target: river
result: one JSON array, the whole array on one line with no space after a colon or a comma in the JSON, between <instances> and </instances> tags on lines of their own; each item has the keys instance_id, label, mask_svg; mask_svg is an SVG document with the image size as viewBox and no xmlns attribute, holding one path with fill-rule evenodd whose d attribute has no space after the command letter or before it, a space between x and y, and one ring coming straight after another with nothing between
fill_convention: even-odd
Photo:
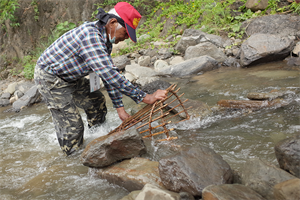
<instances>
[{"instance_id":1,"label":"river","mask_svg":"<svg viewBox=\"0 0 300 200\"><path fill-rule=\"evenodd\" d=\"M286 66L285 62L276 62L248 68L222 68L190 78L165 78L165 80L178 85L185 94L184 97L204 102L211 106L215 106L219 100L224 99L246 100L247 94L251 92L270 92L271 90L284 88L288 90L286 98L291 104L278 108L266 108L251 112L235 111L209 116L203 119L193 119L174 125L173 136L179 137L171 142L186 147L198 145L203 145L211 148L222 156L230 165L234 169L238 170L248 158L259 158L278 166L274 152L274 146L277 142L300 132L300 71ZM25 109L18 113L11 113L3 112L7 108L0 108L0 144L1 148L0 157L0 199L70 199L74 200L87 199L116 200L126 196L129 192L123 188L98 178L86 167L82 165L79 158L82 150L69 157L64 156L59 147L50 114L43 102ZM105 135L121 123L109 99L108 103L108 113L106 122L98 128L88 130L85 113L81 112L85 122L85 145L95 138ZM155 160L160 158L165 152L159 152L159 145L168 145L168 141L161 143L151 143L156 150L154 155L147 157ZM128 112L133 112L141 107L128 98L124 98L124 102Z\"/></svg>"}]
</instances>

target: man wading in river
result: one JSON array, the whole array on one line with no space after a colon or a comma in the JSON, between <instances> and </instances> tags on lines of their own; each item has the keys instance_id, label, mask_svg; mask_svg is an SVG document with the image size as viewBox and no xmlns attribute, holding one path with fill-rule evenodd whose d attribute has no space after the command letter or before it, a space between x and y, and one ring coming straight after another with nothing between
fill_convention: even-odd
<instances>
[{"instance_id":1,"label":"man wading in river","mask_svg":"<svg viewBox=\"0 0 300 200\"><path fill-rule=\"evenodd\" d=\"M148 104L152 104L156 101L166 97L166 90L158 90L152 94L147 94L132 84L120 74L118 68L114 65L110 55L113 43L117 43L130 37L133 42L136 42L136 37L135 30L140 20L141 16L131 5L125 2L116 3L115 8L107 13L100 7L97 17L98 21L92 22L87 22L76 28L64 34L45 50L38 60L36 65L34 78L37 86L40 92L44 98L51 113L55 127L58 141L64 153L69 155L79 148L83 142L84 125L77 107L83 108L86 114L89 127L103 123L107 112L105 96L99 91L100 85L97 76L101 78L110 97L114 107L117 111L120 119L123 121L131 116L125 110L122 101L122 94L127 95L137 103L143 102ZM89 75L89 80L83 77Z\"/></svg>"}]
</instances>

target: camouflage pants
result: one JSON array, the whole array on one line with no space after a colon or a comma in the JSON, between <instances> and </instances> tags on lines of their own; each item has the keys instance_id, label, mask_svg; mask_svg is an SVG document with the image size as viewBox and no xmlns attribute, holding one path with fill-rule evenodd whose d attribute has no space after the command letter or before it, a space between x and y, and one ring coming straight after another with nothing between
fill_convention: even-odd
<instances>
[{"instance_id":1,"label":"camouflage pants","mask_svg":"<svg viewBox=\"0 0 300 200\"><path fill-rule=\"evenodd\" d=\"M86 114L89 127L99 124L104 122L107 111L105 97L99 90L92 93L90 93L90 84L88 79L83 78L75 82L67 82L56 76L46 72L37 65L35 69L34 79L39 91L43 96L52 115L59 144L63 152L67 155L69 155L79 148L83 142L84 125L77 107L84 109Z\"/></svg>"}]
</instances>

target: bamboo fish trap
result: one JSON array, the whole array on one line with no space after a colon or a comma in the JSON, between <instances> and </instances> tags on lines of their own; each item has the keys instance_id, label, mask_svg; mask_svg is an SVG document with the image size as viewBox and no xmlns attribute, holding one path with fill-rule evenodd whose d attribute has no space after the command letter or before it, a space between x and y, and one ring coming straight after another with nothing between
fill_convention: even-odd
<instances>
[{"instance_id":1,"label":"bamboo fish trap","mask_svg":"<svg viewBox=\"0 0 300 200\"><path fill-rule=\"evenodd\" d=\"M174 130L173 128L169 129L167 127L168 124L172 123L171 119L180 114L185 112L185 119L175 122L177 123L189 119L190 117L187 111L189 108L185 109L184 104L188 99L181 101L180 97L181 97L185 94L177 95L180 88L176 89L177 85L173 84L167 90L166 88L167 93L167 97L165 99L158 101L151 105L147 105L132 116L126 120L118 127L109 133L110 134L117 132L126 130L140 123L142 123L135 129L141 134L149 134L142 137L145 138L156 136L161 134L165 134L167 138L158 140L156 141L163 141L177 139L177 137L170 137L170 131ZM171 113L174 109L180 107L182 110L172 116ZM157 122L160 125L152 126L153 122ZM170 107L171 104L175 106Z\"/></svg>"}]
</instances>

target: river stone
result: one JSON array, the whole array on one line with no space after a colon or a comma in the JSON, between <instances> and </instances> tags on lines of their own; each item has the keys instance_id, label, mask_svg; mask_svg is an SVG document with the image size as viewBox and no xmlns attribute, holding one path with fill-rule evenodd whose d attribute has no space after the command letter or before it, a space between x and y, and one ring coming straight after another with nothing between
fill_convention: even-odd
<instances>
[{"instance_id":1,"label":"river stone","mask_svg":"<svg viewBox=\"0 0 300 200\"><path fill-rule=\"evenodd\" d=\"M152 68L146 67L141 66L137 64L130 64L132 65L127 65L125 68L126 72L128 72L132 74L139 79L139 78L148 77L152 77L157 75L157 71L156 73Z\"/></svg>"},{"instance_id":2,"label":"river stone","mask_svg":"<svg viewBox=\"0 0 300 200\"><path fill-rule=\"evenodd\" d=\"M142 139L141 135L137 131L136 129L132 128L125 131L116 132L109 135L106 135L95 139L88 144L82 154L80 158L83 165L91 167L105 167L110 165L118 161L119 161L137 156L145 152L145 146Z\"/></svg>"},{"instance_id":3,"label":"river stone","mask_svg":"<svg viewBox=\"0 0 300 200\"><path fill-rule=\"evenodd\" d=\"M8 99L0 99L0 107L5 107L9 105L10 105L10 100Z\"/></svg>"},{"instance_id":4,"label":"river stone","mask_svg":"<svg viewBox=\"0 0 300 200\"><path fill-rule=\"evenodd\" d=\"M150 58L151 60L150 56L142 56L138 58L138 63L141 67L142 66L146 67L150 65Z\"/></svg>"},{"instance_id":5,"label":"river stone","mask_svg":"<svg viewBox=\"0 0 300 200\"><path fill-rule=\"evenodd\" d=\"M24 81L20 81L19 83L18 81L18 84L15 89L18 90L19 90L24 94L32 87L35 85L33 82L28 81L22 82Z\"/></svg>"},{"instance_id":6,"label":"river stone","mask_svg":"<svg viewBox=\"0 0 300 200\"><path fill-rule=\"evenodd\" d=\"M166 190L151 184L146 184L140 193L137 195L136 200L180 200L180 195L181 194Z\"/></svg>"},{"instance_id":7,"label":"river stone","mask_svg":"<svg viewBox=\"0 0 300 200\"><path fill-rule=\"evenodd\" d=\"M7 92L5 92L1 95L0 99L9 99L11 97L11 93Z\"/></svg>"},{"instance_id":8,"label":"river stone","mask_svg":"<svg viewBox=\"0 0 300 200\"><path fill-rule=\"evenodd\" d=\"M164 189L165 189L162 183L159 175L158 166L158 162L154 161L150 161L149 159L136 157L131 159L120 162L108 167L100 169L93 169L101 178L105 179L109 182L123 187L129 191L142 190L143 187L148 183Z\"/></svg>"},{"instance_id":9,"label":"river stone","mask_svg":"<svg viewBox=\"0 0 300 200\"><path fill-rule=\"evenodd\" d=\"M240 62L242 66L248 66L257 64L262 63L270 62L271 61L282 60L287 57L290 53L293 47L294 41L291 39L287 37L282 37L277 35L265 34L257 34L250 36L241 46Z\"/></svg>"},{"instance_id":10,"label":"river stone","mask_svg":"<svg viewBox=\"0 0 300 200\"><path fill-rule=\"evenodd\" d=\"M252 92L254 93L249 93L247 94L247 98L251 100L272 100L283 96L284 94L281 92L276 92L264 93L260 93Z\"/></svg>"},{"instance_id":11,"label":"river stone","mask_svg":"<svg viewBox=\"0 0 300 200\"><path fill-rule=\"evenodd\" d=\"M300 179L300 133L295 136L290 138L285 139L281 141L275 145L275 154L279 164L280 168L287 171Z\"/></svg>"},{"instance_id":12,"label":"river stone","mask_svg":"<svg viewBox=\"0 0 300 200\"><path fill-rule=\"evenodd\" d=\"M142 90L147 93L150 94L154 93L155 91L159 89L164 90L165 90L171 86L171 84L165 81L161 80L157 80L152 82L151 82L141 87Z\"/></svg>"},{"instance_id":13,"label":"river stone","mask_svg":"<svg viewBox=\"0 0 300 200\"><path fill-rule=\"evenodd\" d=\"M204 73L204 72L213 70L218 68L218 62L213 58L209 56L201 56L199 57L190 59L181 63L168 67L161 69L160 72L161 75L168 75L180 77L187 76L196 75L200 73Z\"/></svg>"},{"instance_id":14,"label":"river stone","mask_svg":"<svg viewBox=\"0 0 300 200\"><path fill-rule=\"evenodd\" d=\"M128 56L124 55L120 56L119 56L112 59L115 66L120 70L124 70L126 65L130 65L130 58L129 60Z\"/></svg>"},{"instance_id":15,"label":"river stone","mask_svg":"<svg viewBox=\"0 0 300 200\"><path fill-rule=\"evenodd\" d=\"M227 57L222 50L215 45L210 42L204 42L194 46L190 46L186 49L184 59L187 60L198 57L207 55L213 58L219 62L223 62L225 61Z\"/></svg>"},{"instance_id":16,"label":"river stone","mask_svg":"<svg viewBox=\"0 0 300 200\"><path fill-rule=\"evenodd\" d=\"M17 112L21 110L23 108L31 105L40 101L41 100L41 96L37 88L38 87L34 85L34 86L29 89L24 95L13 103L13 110Z\"/></svg>"},{"instance_id":17,"label":"river stone","mask_svg":"<svg viewBox=\"0 0 300 200\"><path fill-rule=\"evenodd\" d=\"M8 86L4 91L4 93L8 93L13 94L15 91L16 85L17 87L17 82L13 82L14 83L10 83Z\"/></svg>"},{"instance_id":18,"label":"river stone","mask_svg":"<svg viewBox=\"0 0 300 200\"><path fill-rule=\"evenodd\" d=\"M170 60L170 65L174 65L184 62L184 58L180 56L176 56Z\"/></svg>"},{"instance_id":19,"label":"river stone","mask_svg":"<svg viewBox=\"0 0 300 200\"><path fill-rule=\"evenodd\" d=\"M264 200L264 198L256 192L253 190L243 185L239 184L223 184L221 185L211 185L204 188L202 195L202 199L205 200L254 200Z\"/></svg>"},{"instance_id":20,"label":"river stone","mask_svg":"<svg viewBox=\"0 0 300 200\"><path fill-rule=\"evenodd\" d=\"M240 170L240 173L241 183L246 186L249 187L258 193L265 198L269 200L274 200L273 187L277 184L284 181L296 178L296 177L292 175L285 171L257 158L255 158L246 161L243 166Z\"/></svg>"},{"instance_id":21,"label":"river stone","mask_svg":"<svg viewBox=\"0 0 300 200\"><path fill-rule=\"evenodd\" d=\"M201 38L203 37L205 33L199 30L195 29L185 29L185 30L181 38L177 44L176 43L175 50L176 50L183 54L185 53L186 49L190 46L194 46L200 43Z\"/></svg>"},{"instance_id":22,"label":"river stone","mask_svg":"<svg viewBox=\"0 0 300 200\"><path fill-rule=\"evenodd\" d=\"M197 147L193 147L189 149L183 150L176 154L171 156L165 157L159 160L159 171L161 179L165 187L170 190L176 192L187 192L195 196L201 196L204 188L210 185L214 184L214 185L230 183L232 182L232 172L230 166L223 159L220 155L215 153L212 149L205 147L199 146Z\"/></svg>"},{"instance_id":23,"label":"river stone","mask_svg":"<svg viewBox=\"0 0 300 200\"><path fill-rule=\"evenodd\" d=\"M274 196L276 200L299 200L300 198L300 179L291 179L286 181L285 181L275 185L274 188Z\"/></svg>"}]
</instances>

